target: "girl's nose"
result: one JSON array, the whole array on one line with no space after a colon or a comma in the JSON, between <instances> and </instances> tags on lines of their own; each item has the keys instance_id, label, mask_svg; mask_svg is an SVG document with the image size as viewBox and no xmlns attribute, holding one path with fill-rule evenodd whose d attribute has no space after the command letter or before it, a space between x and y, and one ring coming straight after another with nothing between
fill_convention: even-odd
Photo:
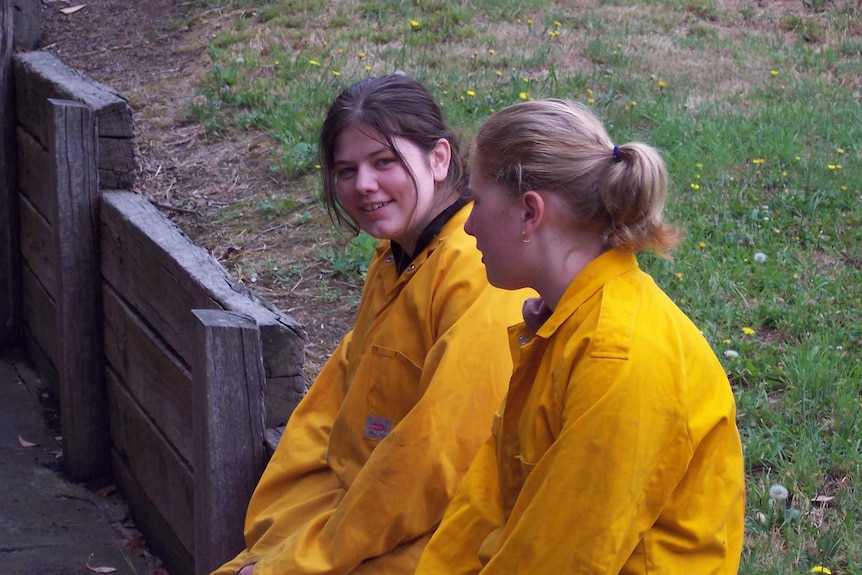
<instances>
[{"instance_id":1,"label":"girl's nose","mask_svg":"<svg viewBox=\"0 0 862 575\"><path fill-rule=\"evenodd\" d=\"M363 194L371 193L377 190L378 186L372 170L360 166L357 170L355 180L354 180L356 192Z\"/></svg>"},{"instance_id":2,"label":"girl's nose","mask_svg":"<svg viewBox=\"0 0 862 575\"><path fill-rule=\"evenodd\" d=\"M467 234L475 237L473 231L473 223L472 225L473 219L473 213L471 210L471 212L464 224L464 230Z\"/></svg>"}]
</instances>

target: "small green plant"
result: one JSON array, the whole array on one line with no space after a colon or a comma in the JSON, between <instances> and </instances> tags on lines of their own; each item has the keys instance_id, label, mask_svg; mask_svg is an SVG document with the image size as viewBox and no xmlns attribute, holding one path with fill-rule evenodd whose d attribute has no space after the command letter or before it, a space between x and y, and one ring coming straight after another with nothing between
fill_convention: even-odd
<instances>
[{"instance_id":1,"label":"small green plant","mask_svg":"<svg viewBox=\"0 0 862 575\"><path fill-rule=\"evenodd\" d=\"M320 257L330 265L329 272L334 276L352 283L361 283L364 279L368 269L368 265L377 247L379 241L366 233L362 232L340 248L328 247L321 252Z\"/></svg>"}]
</instances>

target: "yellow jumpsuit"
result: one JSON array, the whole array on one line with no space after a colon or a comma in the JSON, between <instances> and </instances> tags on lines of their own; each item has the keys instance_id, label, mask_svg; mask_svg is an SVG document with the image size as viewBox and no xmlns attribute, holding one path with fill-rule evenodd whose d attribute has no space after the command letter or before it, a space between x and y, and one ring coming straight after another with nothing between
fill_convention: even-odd
<instances>
[{"instance_id":1,"label":"yellow jumpsuit","mask_svg":"<svg viewBox=\"0 0 862 575\"><path fill-rule=\"evenodd\" d=\"M438 524L473 456L487 437L493 415L503 399L512 367L506 328L519 322L522 302L535 292L509 292L489 286L475 240L464 232L463 227L471 206L462 207L402 274L397 274L389 241L383 241L370 265L353 330L343 339L288 422L284 434L253 495L247 513L245 535L247 549L215 573L233 575L244 565L255 562L254 575L331 574L353 573L412 574L432 529Z\"/></svg>"},{"instance_id":2,"label":"yellow jumpsuit","mask_svg":"<svg viewBox=\"0 0 862 575\"><path fill-rule=\"evenodd\" d=\"M743 539L744 470L741 444L735 421L735 401L723 368L696 327L638 266L634 254L611 250L593 261L572 281L554 311L547 310L528 330L530 305L525 305L525 323L510 329L510 341L515 367L503 413L495 418L492 436L476 457L443 520L421 558L417 575L644 574L737 574Z\"/></svg>"}]
</instances>

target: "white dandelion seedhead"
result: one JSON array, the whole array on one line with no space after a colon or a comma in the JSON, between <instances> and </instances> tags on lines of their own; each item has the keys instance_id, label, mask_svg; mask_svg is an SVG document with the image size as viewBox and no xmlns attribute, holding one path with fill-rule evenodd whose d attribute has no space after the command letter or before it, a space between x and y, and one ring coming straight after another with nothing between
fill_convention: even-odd
<instances>
[{"instance_id":1,"label":"white dandelion seedhead","mask_svg":"<svg viewBox=\"0 0 862 575\"><path fill-rule=\"evenodd\" d=\"M739 357L739 353L735 350L731 349L729 349L724 352L724 357L732 359L737 358Z\"/></svg>"},{"instance_id":2,"label":"white dandelion seedhead","mask_svg":"<svg viewBox=\"0 0 862 575\"><path fill-rule=\"evenodd\" d=\"M767 255L761 252L758 252L754 254L754 261L758 263L764 263L767 259Z\"/></svg>"},{"instance_id":3,"label":"white dandelion seedhead","mask_svg":"<svg viewBox=\"0 0 862 575\"><path fill-rule=\"evenodd\" d=\"M783 500L788 499L789 493L786 487L780 484L772 484L769 489L769 495L771 499L776 500Z\"/></svg>"}]
</instances>

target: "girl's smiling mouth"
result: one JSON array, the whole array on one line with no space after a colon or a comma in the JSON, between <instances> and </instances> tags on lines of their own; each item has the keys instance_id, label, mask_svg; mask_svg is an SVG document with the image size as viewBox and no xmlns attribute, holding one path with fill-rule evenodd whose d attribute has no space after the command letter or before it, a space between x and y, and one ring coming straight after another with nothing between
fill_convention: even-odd
<instances>
[{"instance_id":1,"label":"girl's smiling mouth","mask_svg":"<svg viewBox=\"0 0 862 575\"><path fill-rule=\"evenodd\" d=\"M391 200L384 202L379 202L362 206L360 209L365 212L373 212L393 202Z\"/></svg>"}]
</instances>

